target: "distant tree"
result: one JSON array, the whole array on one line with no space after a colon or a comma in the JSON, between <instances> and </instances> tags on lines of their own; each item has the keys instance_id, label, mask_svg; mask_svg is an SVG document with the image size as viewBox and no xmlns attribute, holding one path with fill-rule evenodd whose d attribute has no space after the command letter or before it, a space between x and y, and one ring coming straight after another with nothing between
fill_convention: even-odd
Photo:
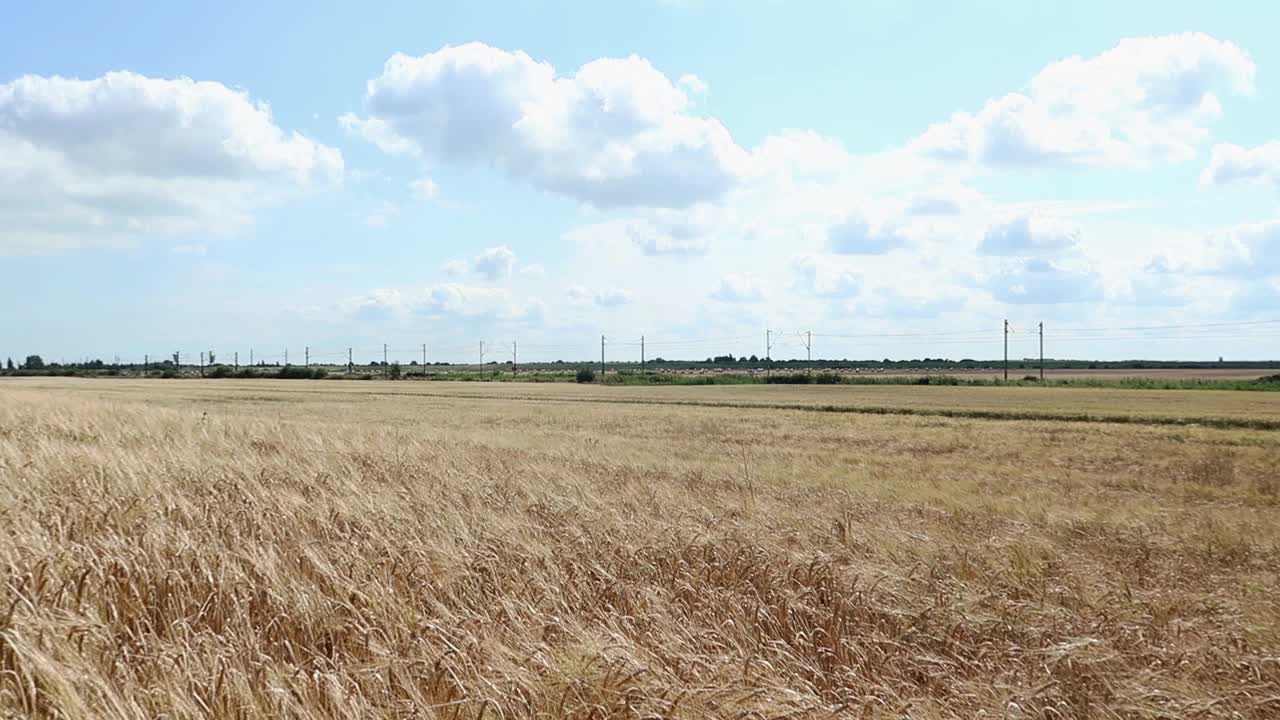
<instances>
[{"instance_id":1,"label":"distant tree","mask_svg":"<svg viewBox=\"0 0 1280 720\"><path fill-rule=\"evenodd\" d=\"M15 369L15 366L12 358L7 358L6 365L6 369L11 371Z\"/></svg>"},{"instance_id":2,"label":"distant tree","mask_svg":"<svg viewBox=\"0 0 1280 720\"><path fill-rule=\"evenodd\" d=\"M754 354L749 357L749 362L753 363L757 363L759 362L759 358L755 355Z\"/></svg>"},{"instance_id":3,"label":"distant tree","mask_svg":"<svg viewBox=\"0 0 1280 720\"><path fill-rule=\"evenodd\" d=\"M28 355L23 365L23 369L32 370L41 370L45 369L45 363L40 355Z\"/></svg>"},{"instance_id":4,"label":"distant tree","mask_svg":"<svg viewBox=\"0 0 1280 720\"><path fill-rule=\"evenodd\" d=\"M174 352L171 357L174 365L176 366L180 365L180 352Z\"/></svg>"},{"instance_id":5,"label":"distant tree","mask_svg":"<svg viewBox=\"0 0 1280 720\"><path fill-rule=\"evenodd\" d=\"M389 376L392 379L399 379L401 376L401 368L398 362L390 365Z\"/></svg>"},{"instance_id":6,"label":"distant tree","mask_svg":"<svg viewBox=\"0 0 1280 720\"><path fill-rule=\"evenodd\" d=\"M208 365L214 365L216 361L216 357L214 351L210 350L207 354L208 358Z\"/></svg>"}]
</instances>

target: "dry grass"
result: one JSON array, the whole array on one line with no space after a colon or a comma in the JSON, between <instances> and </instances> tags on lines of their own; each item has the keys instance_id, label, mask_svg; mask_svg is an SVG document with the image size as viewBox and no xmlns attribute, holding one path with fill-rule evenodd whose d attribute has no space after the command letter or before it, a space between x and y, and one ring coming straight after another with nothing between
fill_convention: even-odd
<instances>
[{"instance_id":1,"label":"dry grass","mask_svg":"<svg viewBox=\"0 0 1280 720\"><path fill-rule=\"evenodd\" d=\"M0 384L0 715L81 718L207 717L676 718L749 717L1275 717L1280 714L1280 502L1276 491L1280 433L1192 428L832 414L768 409L546 402L377 394L392 385L263 384L41 382Z\"/></svg>"}]
</instances>

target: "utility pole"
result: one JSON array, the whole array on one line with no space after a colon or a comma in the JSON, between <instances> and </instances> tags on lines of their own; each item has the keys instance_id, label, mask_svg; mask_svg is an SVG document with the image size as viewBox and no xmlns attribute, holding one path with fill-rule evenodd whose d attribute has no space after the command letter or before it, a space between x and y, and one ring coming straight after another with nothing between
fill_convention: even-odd
<instances>
[{"instance_id":1,"label":"utility pole","mask_svg":"<svg viewBox=\"0 0 1280 720\"><path fill-rule=\"evenodd\" d=\"M604 376L606 371L605 356L605 337L602 333L601 340L601 382L604 383Z\"/></svg>"},{"instance_id":2,"label":"utility pole","mask_svg":"<svg viewBox=\"0 0 1280 720\"><path fill-rule=\"evenodd\" d=\"M1040 360L1040 380L1043 381L1045 369L1044 360L1044 322L1039 322L1039 338Z\"/></svg>"},{"instance_id":3,"label":"utility pole","mask_svg":"<svg viewBox=\"0 0 1280 720\"><path fill-rule=\"evenodd\" d=\"M483 340L479 340L479 367L478 369L480 373L483 373L484 365L484 344Z\"/></svg>"},{"instance_id":4,"label":"utility pole","mask_svg":"<svg viewBox=\"0 0 1280 720\"><path fill-rule=\"evenodd\" d=\"M767 376L771 376L772 365L771 361L772 331L768 329L766 331L766 372Z\"/></svg>"},{"instance_id":5,"label":"utility pole","mask_svg":"<svg viewBox=\"0 0 1280 720\"><path fill-rule=\"evenodd\" d=\"M387 345L385 342L383 345L384 362L383 360L383 372L385 378L389 375L389 371L387 349Z\"/></svg>"},{"instance_id":6,"label":"utility pole","mask_svg":"<svg viewBox=\"0 0 1280 720\"><path fill-rule=\"evenodd\" d=\"M811 331L806 331L804 337L804 344L806 348L806 371L811 373L812 367L811 342Z\"/></svg>"},{"instance_id":7,"label":"utility pole","mask_svg":"<svg viewBox=\"0 0 1280 720\"><path fill-rule=\"evenodd\" d=\"M1008 379L1008 346L1009 322L1006 318L1004 321L1004 350L1003 373L1003 377L1006 382Z\"/></svg>"},{"instance_id":8,"label":"utility pole","mask_svg":"<svg viewBox=\"0 0 1280 720\"><path fill-rule=\"evenodd\" d=\"M351 346L348 349L348 366L347 371L350 375L353 371L354 366L353 359L353 352Z\"/></svg>"},{"instance_id":9,"label":"utility pole","mask_svg":"<svg viewBox=\"0 0 1280 720\"><path fill-rule=\"evenodd\" d=\"M251 348L249 352L249 365L252 366L254 365L254 350Z\"/></svg>"},{"instance_id":10,"label":"utility pole","mask_svg":"<svg viewBox=\"0 0 1280 720\"><path fill-rule=\"evenodd\" d=\"M238 350L233 353L233 361L234 369L238 372Z\"/></svg>"},{"instance_id":11,"label":"utility pole","mask_svg":"<svg viewBox=\"0 0 1280 720\"><path fill-rule=\"evenodd\" d=\"M641 368L642 374L645 370L645 337L642 335L640 339L640 348L641 364Z\"/></svg>"},{"instance_id":12,"label":"utility pole","mask_svg":"<svg viewBox=\"0 0 1280 720\"><path fill-rule=\"evenodd\" d=\"M144 354L144 377L149 371L149 354Z\"/></svg>"},{"instance_id":13,"label":"utility pole","mask_svg":"<svg viewBox=\"0 0 1280 720\"><path fill-rule=\"evenodd\" d=\"M423 343L421 348L422 352L422 367L423 365L422 373L424 378L426 377L427 369L426 371L427 361L427 347L425 343Z\"/></svg>"},{"instance_id":14,"label":"utility pole","mask_svg":"<svg viewBox=\"0 0 1280 720\"><path fill-rule=\"evenodd\" d=\"M309 367L309 346L304 346L304 367Z\"/></svg>"},{"instance_id":15,"label":"utility pole","mask_svg":"<svg viewBox=\"0 0 1280 720\"><path fill-rule=\"evenodd\" d=\"M205 374L204 370L205 366L205 354L202 350L199 355L200 359L200 374L203 378Z\"/></svg>"},{"instance_id":16,"label":"utility pole","mask_svg":"<svg viewBox=\"0 0 1280 720\"><path fill-rule=\"evenodd\" d=\"M512 365L513 377L518 371L518 360L517 349L518 351L517 341L512 341Z\"/></svg>"},{"instance_id":17,"label":"utility pole","mask_svg":"<svg viewBox=\"0 0 1280 720\"><path fill-rule=\"evenodd\" d=\"M287 347L284 351L284 365L287 366L289 365L288 354L288 350Z\"/></svg>"}]
</instances>

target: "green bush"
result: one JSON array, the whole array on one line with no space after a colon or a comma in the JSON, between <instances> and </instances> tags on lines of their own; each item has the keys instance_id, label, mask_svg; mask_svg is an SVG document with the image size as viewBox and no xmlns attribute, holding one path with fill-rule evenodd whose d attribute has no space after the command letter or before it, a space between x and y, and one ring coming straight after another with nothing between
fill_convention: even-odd
<instances>
[{"instance_id":1,"label":"green bush","mask_svg":"<svg viewBox=\"0 0 1280 720\"><path fill-rule=\"evenodd\" d=\"M596 377L594 370L588 367L578 368L575 377L575 381L578 383L591 383L595 381Z\"/></svg>"},{"instance_id":2,"label":"green bush","mask_svg":"<svg viewBox=\"0 0 1280 720\"><path fill-rule=\"evenodd\" d=\"M213 368L207 373L207 377L212 378L229 378L233 376L233 372L232 369L224 365L220 365Z\"/></svg>"},{"instance_id":3,"label":"green bush","mask_svg":"<svg viewBox=\"0 0 1280 720\"><path fill-rule=\"evenodd\" d=\"M284 366L277 371L276 377L282 379L319 379L327 376L327 371L323 368L317 368L290 366Z\"/></svg>"}]
</instances>

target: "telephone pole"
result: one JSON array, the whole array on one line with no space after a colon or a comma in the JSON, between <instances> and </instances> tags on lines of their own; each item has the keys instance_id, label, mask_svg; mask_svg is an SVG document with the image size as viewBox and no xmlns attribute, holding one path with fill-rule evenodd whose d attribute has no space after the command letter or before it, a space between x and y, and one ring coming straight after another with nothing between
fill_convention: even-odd
<instances>
[{"instance_id":1,"label":"telephone pole","mask_svg":"<svg viewBox=\"0 0 1280 720\"><path fill-rule=\"evenodd\" d=\"M304 346L304 367L309 367L309 346Z\"/></svg>"},{"instance_id":2,"label":"telephone pole","mask_svg":"<svg viewBox=\"0 0 1280 720\"><path fill-rule=\"evenodd\" d=\"M353 352L350 346L348 349L348 362L347 373L349 374L353 373L354 366L353 361Z\"/></svg>"},{"instance_id":3,"label":"telephone pole","mask_svg":"<svg viewBox=\"0 0 1280 720\"><path fill-rule=\"evenodd\" d=\"M479 340L479 364L478 371L483 374L484 366L484 344L483 340Z\"/></svg>"},{"instance_id":4,"label":"telephone pole","mask_svg":"<svg viewBox=\"0 0 1280 720\"><path fill-rule=\"evenodd\" d=\"M806 331L804 337L804 342L806 349L806 358L807 372L811 373L812 367L811 342L811 331Z\"/></svg>"},{"instance_id":5,"label":"telephone pole","mask_svg":"<svg viewBox=\"0 0 1280 720\"><path fill-rule=\"evenodd\" d=\"M518 350L517 341L512 341L512 367L513 377L518 371L518 356L517 352Z\"/></svg>"},{"instance_id":6,"label":"telephone pole","mask_svg":"<svg viewBox=\"0 0 1280 720\"><path fill-rule=\"evenodd\" d=\"M1043 381L1045 369L1044 360L1044 322L1039 322L1039 339L1040 361L1040 380Z\"/></svg>"},{"instance_id":7,"label":"telephone pole","mask_svg":"<svg viewBox=\"0 0 1280 720\"><path fill-rule=\"evenodd\" d=\"M203 378L205 374L205 354L203 351L199 353L200 363L200 374Z\"/></svg>"},{"instance_id":8,"label":"telephone pole","mask_svg":"<svg viewBox=\"0 0 1280 720\"><path fill-rule=\"evenodd\" d=\"M606 371L605 358L605 337L602 333L601 340L601 382L604 383L604 376Z\"/></svg>"},{"instance_id":9,"label":"telephone pole","mask_svg":"<svg viewBox=\"0 0 1280 720\"><path fill-rule=\"evenodd\" d=\"M144 376L149 372L149 355L144 354Z\"/></svg>"},{"instance_id":10,"label":"telephone pole","mask_svg":"<svg viewBox=\"0 0 1280 720\"><path fill-rule=\"evenodd\" d=\"M1008 346L1009 322L1006 318L1004 321L1004 350L1003 373L1003 377L1006 382L1008 379Z\"/></svg>"},{"instance_id":11,"label":"telephone pole","mask_svg":"<svg viewBox=\"0 0 1280 720\"><path fill-rule=\"evenodd\" d=\"M238 371L238 350L233 353L233 365L235 370Z\"/></svg>"},{"instance_id":12,"label":"telephone pole","mask_svg":"<svg viewBox=\"0 0 1280 720\"><path fill-rule=\"evenodd\" d=\"M389 375L389 368L387 360L388 357L387 352L387 345L385 342L383 345L384 362L383 360L383 372L385 378Z\"/></svg>"},{"instance_id":13,"label":"telephone pole","mask_svg":"<svg viewBox=\"0 0 1280 720\"><path fill-rule=\"evenodd\" d=\"M645 370L645 338L643 334L640 339L640 348L641 368L642 374Z\"/></svg>"},{"instance_id":14,"label":"telephone pole","mask_svg":"<svg viewBox=\"0 0 1280 720\"><path fill-rule=\"evenodd\" d=\"M424 378L426 377L427 355L427 347L425 343L423 343L421 348L422 352L422 367L423 365L422 373Z\"/></svg>"},{"instance_id":15,"label":"telephone pole","mask_svg":"<svg viewBox=\"0 0 1280 720\"><path fill-rule=\"evenodd\" d=\"M254 365L254 351L251 347L249 356L250 360L249 361L249 365L252 366Z\"/></svg>"}]
</instances>

